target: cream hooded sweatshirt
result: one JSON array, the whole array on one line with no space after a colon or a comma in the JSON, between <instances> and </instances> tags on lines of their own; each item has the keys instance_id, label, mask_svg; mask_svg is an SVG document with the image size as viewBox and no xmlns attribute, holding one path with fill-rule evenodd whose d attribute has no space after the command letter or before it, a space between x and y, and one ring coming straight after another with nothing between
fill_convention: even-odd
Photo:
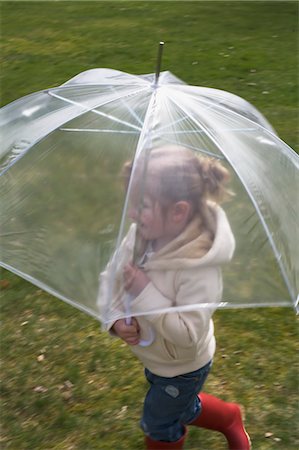
<instances>
[{"instance_id":1,"label":"cream hooded sweatshirt","mask_svg":"<svg viewBox=\"0 0 299 450\"><path fill-rule=\"evenodd\" d=\"M209 239L209 233L201 230L201 222L199 217L195 217L180 235L152 256L144 265L144 270L151 280L142 292L130 302L131 315L136 317L142 330L153 329L155 338L151 345L144 347L137 345L130 347L132 351L151 372L164 377L172 377L193 371L202 367L212 359L215 352L215 342L213 322L211 318L216 306L222 299L222 284L221 265L231 260L236 244L225 213L221 207L212 205L216 224L216 230L213 242ZM136 230L136 226L132 225L117 255L116 274L116 280L112 295L113 318L106 328L110 329L113 324L123 313L123 303L125 295L122 285L123 266L132 259ZM108 294L107 281L109 277L109 266L101 275L101 288L99 296L99 302L103 301L102 297ZM170 312L164 311L173 307L181 308ZM204 308L198 306L205 303Z\"/></svg>"}]
</instances>

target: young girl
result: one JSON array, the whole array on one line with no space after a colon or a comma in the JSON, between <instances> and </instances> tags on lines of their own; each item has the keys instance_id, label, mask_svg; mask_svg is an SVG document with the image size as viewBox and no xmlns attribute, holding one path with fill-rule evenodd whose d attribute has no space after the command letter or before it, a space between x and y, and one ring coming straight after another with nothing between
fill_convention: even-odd
<instances>
[{"instance_id":1,"label":"young girl","mask_svg":"<svg viewBox=\"0 0 299 450\"><path fill-rule=\"evenodd\" d=\"M186 425L193 425L221 432L225 435L230 450L250 450L250 441L242 422L240 408L237 404L225 402L201 391L210 370L215 349L215 340L212 316L216 303L221 302L222 290L221 265L231 260L234 250L234 238L224 211L218 204L227 192L225 186L229 179L229 173L218 161L206 158L200 158L188 149L173 146L151 149L145 171L134 167L134 178L131 183L131 201L129 215L133 222L117 256L120 262L117 267L116 281L112 294L112 304L117 314L123 307L122 302L125 294L131 297L131 309L133 317L129 325L126 319L112 320L107 329L127 343L145 366L145 375L150 385L144 404L141 426L145 434L146 449L182 449L186 434ZM149 329L153 330L154 340L148 347L139 345L143 332ZM159 312L173 306L184 307L180 311ZM205 308L187 307L200 303L215 304ZM102 275L102 283L108 282L109 268ZM131 176L132 164L128 164L126 168L128 180ZM132 235L137 256L133 263Z\"/></svg>"}]
</instances>

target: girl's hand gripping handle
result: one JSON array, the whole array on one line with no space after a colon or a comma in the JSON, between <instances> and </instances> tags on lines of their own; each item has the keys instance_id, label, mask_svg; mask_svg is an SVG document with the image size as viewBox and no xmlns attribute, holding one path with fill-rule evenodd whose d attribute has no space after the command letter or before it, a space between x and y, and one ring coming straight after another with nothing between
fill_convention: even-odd
<instances>
[{"instance_id":1,"label":"girl's hand gripping handle","mask_svg":"<svg viewBox=\"0 0 299 450\"><path fill-rule=\"evenodd\" d=\"M150 326L149 324L147 328L144 327L140 328L138 323L139 331L139 334L140 338L138 344L139 345L143 347L145 347L151 345L155 338L154 330ZM133 320L137 322L135 318L130 317L125 319L127 325L130 326Z\"/></svg>"},{"instance_id":2,"label":"girl's hand gripping handle","mask_svg":"<svg viewBox=\"0 0 299 450\"><path fill-rule=\"evenodd\" d=\"M125 342L129 345L135 345L139 344L140 340L139 325L135 318L131 318L129 323L126 319L120 319L115 322L112 328L113 332Z\"/></svg>"}]
</instances>

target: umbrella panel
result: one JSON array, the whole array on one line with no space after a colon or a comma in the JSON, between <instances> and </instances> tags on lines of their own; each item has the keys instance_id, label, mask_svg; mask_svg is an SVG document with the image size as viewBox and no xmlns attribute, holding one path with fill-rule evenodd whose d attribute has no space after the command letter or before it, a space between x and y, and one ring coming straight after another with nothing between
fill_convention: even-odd
<instances>
[{"instance_id":1,"label":"umbrella panel","mask_svg":"<svg viewBox=\"0 0 299 450\"><path fill-rule=\"evenodd\" d=\"M125 160L133 157L133 150L136 146L136 134L121 135L113 141L116 147L111 146L110 140L103 137L99 142L97 133L70 133L56 131L35 146L1 178L1 189L3 193L1 221L1 257L7 267L45 289L85 310L91 314L99 316L96 304L99 274L105 267L114 249L125 194L120 172ZM115 150L121 147L121 155Z\"/></svg>"},{"instance_id":2,"label":"umbrella panel","mask_svg":"<svg viewBox=\"0 0 299 450\"><path fill-rule=\"evenodd\" d=\"M266 231L259 219L251 199L239 178L227 161L221 161L223 165L232 175L231 186L234 196L222 205L229 219L236 242L236 249L232 261L222 266L224 291L221 304L217 301L204 304L200 303L192 305L192 309L224 307L236 308L262 306L291 305L290 295L285 280L275 256ZM108 295L106 301L101 300L102 304L108 305L106 313L107 323L112 316L114 321L129 311L115 311L113 303L109 305L109 297L114 290L114 278L120 278L122 267L117 258L112 267L111 288L106 291ZM141 156L146 162L141 162L142 168L139 172L143 174L143 179L138 189L140 197L139 202L142 203L147 192L147 182L151 176L147 174L147 165L151 165L151 154L152 148L144 146L142 155L147 154L147 157ZM126 242L126 233L130 223L129 213L130 205L124 212L126 226L121 236ZM140 315L151 313L159 313L159 309L153 310L150 303ZM190 309L189 304L188 307L175 305L169 311ZM135 194L129 192L128 205L135 202ZM178 181L178 173L174 172L173 177ZM194 155L201 153L194 151ZM170 153L172 147L168 146Z\"/></svg>"}]
</instances>

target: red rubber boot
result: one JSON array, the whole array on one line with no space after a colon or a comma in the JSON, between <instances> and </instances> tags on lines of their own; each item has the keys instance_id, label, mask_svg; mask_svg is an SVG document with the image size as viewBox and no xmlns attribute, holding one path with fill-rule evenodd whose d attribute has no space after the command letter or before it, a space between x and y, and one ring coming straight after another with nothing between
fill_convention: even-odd
<instances>
[{"instance_id":1,"label":"red rubber boot","mask_svg":"<svg viewBox=\"0 0 299 450\"><path fill-rule=\"evenodd\" d=\"M149 450L182 450L183 448L185 438L187 433L186 434L186 430L184 434L178 441L173 442L157 441L152 440L150 437L146 436L145 439L146 449Z\"/></svg>"},{"instance_id":2,"label":"red rubber boot","mask_svg":"<svg viewBox=\"0 0 299 450\"><path fill-rule=\"evenodd\" d=\"M242 419L240 406L235 403L228 403L213 396L205 393L200 393L199 396L202 407L201 413L198 418L193 421L190 425L194 425L200 427L213 430L218 431L224 434L228 442L228 446L230 450L250 450L251 445L249 436L245 430Z\"/></svg>"}]
</instances>

